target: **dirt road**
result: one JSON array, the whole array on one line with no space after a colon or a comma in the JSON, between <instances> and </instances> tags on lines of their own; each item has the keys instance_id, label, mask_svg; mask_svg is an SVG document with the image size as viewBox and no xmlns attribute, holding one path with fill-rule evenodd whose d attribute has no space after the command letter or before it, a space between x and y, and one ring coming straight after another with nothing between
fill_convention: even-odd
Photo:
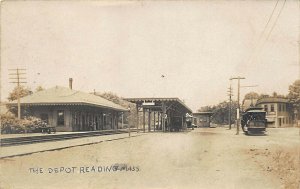
<instances>
[{"instance_id":1,"label":"dirt road","mask_svg":"<svg viewBox=\"0 0 300 189\"><path fill-rule=\"evenodd\" d=\"M255 136L235 135L235 131L222 128L207 128L181 133L150 133L146 135L85 146L71 148L63 150L47 152L0 160L1 164L1 188L111 188L167 188L171 189L178 188L223 188L234 189L261 188L265 189L288 188L298 187L299 177L296 172L300 170L299 155L300 137L295 129L270 129L267 136ZM290 181L285 175L295 175ZM294 167L287 167L293 163ZM118 168L123 170L113 171ZM281 155L277 155L281 150Z\"/></svg>"}]
</instances>

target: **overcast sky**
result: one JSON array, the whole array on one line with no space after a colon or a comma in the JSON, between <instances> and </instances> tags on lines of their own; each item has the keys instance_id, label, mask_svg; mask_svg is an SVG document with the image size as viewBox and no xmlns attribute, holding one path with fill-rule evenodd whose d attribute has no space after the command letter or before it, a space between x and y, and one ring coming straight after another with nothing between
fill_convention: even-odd
<instances>
[{"instance_id":1,"label":"overcast sky","mask_svg":"<svg viewBox=\"0 0 300 189\"><path fill-rule=\"evenodd\" d=\"M100 92L111 91L123 97L178 97L184 100L191 109L196 110L202 106L212 105L228 99L227 92L230 77L239 75L247 78L240 83L244 85L260 85L255 88L242 88L242 95L253 90L259 93L271 93L275 91L281 94L287 94L289 85L298 78L298 62L299 2L290 0L286 2L276 24L274 24L284 1L280 0L264 33L263 31L277 1L268 1L215 1L125 2L106 3L102 1L3 1L1 7L1 83L2 99L6 99L8 92L15 86L8 83L8 69L18 67L27 69L27 85L33 89L39 85L48 88L58 85L68 87L68 78L72 77L74 81L73 89L89 92L95 90ZM237 82L233 81L235 94ZM274 27L268 39L266 38Z\"/></svg>"}]
</instances>

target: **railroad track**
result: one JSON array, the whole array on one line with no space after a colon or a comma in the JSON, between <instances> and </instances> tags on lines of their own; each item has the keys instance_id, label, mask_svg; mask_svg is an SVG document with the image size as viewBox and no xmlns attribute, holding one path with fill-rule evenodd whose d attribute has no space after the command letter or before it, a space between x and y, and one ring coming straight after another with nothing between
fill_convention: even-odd
<instances>
[{"instance_id":1,"label":"railroad track","mask_svg":"<svg viewBox=\"0 0 300 189\"><path fill-rule=\"evenodd\" d=\"M0 147L6 147L10 146L23 145L29 144L46 142L55 141L65 140L81 138L87 137L91 137L107 135L119 134L128 133L128 131L126 130L106 130L102 131L98 131L86 132L77 133L61 134L47 135L47 134L40 136L17 137L13 138L5 138L1 139ZM136 129L132 129L131 132L135 132L138 130Z\"/></svg>"}]
</instances>

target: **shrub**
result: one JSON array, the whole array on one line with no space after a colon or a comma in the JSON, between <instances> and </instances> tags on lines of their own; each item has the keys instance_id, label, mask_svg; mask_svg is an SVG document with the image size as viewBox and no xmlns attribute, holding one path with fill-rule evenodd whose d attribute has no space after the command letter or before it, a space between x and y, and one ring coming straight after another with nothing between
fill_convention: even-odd
<instances>
[{"instance_id":1,"label":"shrub","mask_svg":"<svg viewBox=\"0 0 300 189\"><path fill-rule=\"evenodd\" d=\"M22 119L17 119L14 115L10 114L5 114L1 115L1 133L6 134L18 133L33 132L37 129L45 127L47 127L47 124L40 119L36 117L32 116L25 117Z\"/></svg>"}]
</instances>

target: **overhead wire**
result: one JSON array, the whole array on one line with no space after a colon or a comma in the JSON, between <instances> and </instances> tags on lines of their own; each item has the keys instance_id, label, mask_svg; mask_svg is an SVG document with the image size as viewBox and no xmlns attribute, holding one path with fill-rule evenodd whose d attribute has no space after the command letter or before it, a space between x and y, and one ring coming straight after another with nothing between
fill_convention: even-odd
<instances>
[{"instance_id":1,"label":"overhead wire","mask_svg":"<svg viewBox=\"0 0 300 189\"><path fill-rule=\"evenodd\" d=\"M249 61L251 63L256 57L260 55L260 52L264 47L276 25L283 10L285 6L286 2L286 0L284 0L284 1L279 12L276 17L274 22L266 38L263 42L261 46L259 46L259 44L256 47L254 51L254 53L251 57ZM269 24L273 16L279 1L280 0L278 0L275 5L271 14L268 21L265 26L265 28L262 33L261 35L262 37L265 31L266 31L267 27ZM259 42L260 42L261 38L259 38Z\"/></svg>"},{"instance_id":2,"label":"overhead wire","mask_svg":"<svg viewBox=\"0 0 300 189\"><path fill-rule=\"evenodd\" d=\"M277 22L279 18L286 3L286 0L284 0L284 2L281 8L279 13L278 14L274 23L272 26L272 27L266 39L267 40L268 40Z\"/></svg>"}]
</instances>

